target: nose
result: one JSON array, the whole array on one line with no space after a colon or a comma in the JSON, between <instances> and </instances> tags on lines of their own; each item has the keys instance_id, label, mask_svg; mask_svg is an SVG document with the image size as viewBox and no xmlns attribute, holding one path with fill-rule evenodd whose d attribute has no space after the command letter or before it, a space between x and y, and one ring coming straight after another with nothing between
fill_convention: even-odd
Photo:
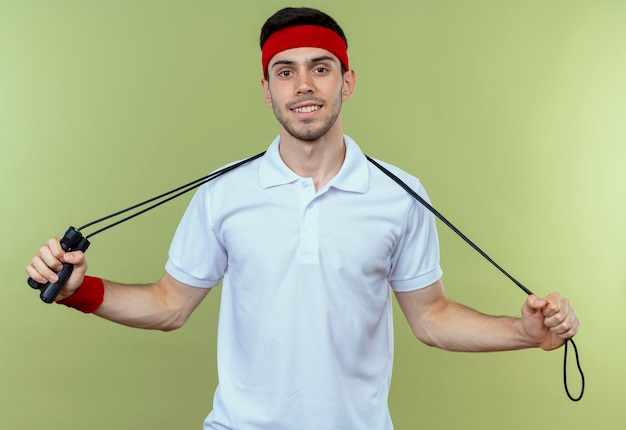
<instances>
[{"instance_id":1,"label":"nose","mask_svg":"<svg viewBox=\"0 0 626 430\"><path fill-rule=\"evenodd\" d=\"M311 75L310 77L307 73L299 73L296 85L296 94L300 95L314 92L314 86Z\"/></svg>"}]
</instances>

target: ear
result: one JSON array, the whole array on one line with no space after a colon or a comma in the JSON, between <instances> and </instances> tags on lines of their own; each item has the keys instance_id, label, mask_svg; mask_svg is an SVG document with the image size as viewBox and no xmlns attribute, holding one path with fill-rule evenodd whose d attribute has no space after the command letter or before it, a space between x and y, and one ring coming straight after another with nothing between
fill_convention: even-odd
<instances>
[{"instance_id":1,"label":"ear","mask_svg":"<svg viewBox=\"0 0 626 430\"><path fill-rule=\"evenodd\" d=\"M268 107L273 108L273 106L271 94L269 87L269 81L265 78L261 80L261 81L264 97L265 102Z\"/></svg>"},{"instance_id":2,"label":"ear","mask_svg":"<svg viewBox=\"0 0 626 430\"><path fill-rule=\"evenodd\" d=\"M354 70L351 69L344 73L343 77L344 81L343 89L342 94L342 101L346 101L350 99L353 95L356 83L356 76Z\"/></svg>"}]
</instances>

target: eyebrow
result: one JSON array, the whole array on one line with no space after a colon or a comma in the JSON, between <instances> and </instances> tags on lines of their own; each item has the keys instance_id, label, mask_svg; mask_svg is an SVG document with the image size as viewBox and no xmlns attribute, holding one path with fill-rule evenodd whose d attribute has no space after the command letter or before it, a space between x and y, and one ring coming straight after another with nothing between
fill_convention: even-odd
<instances>
[{"instance_id":1,"label":"eyebrow","mask_svg":"<svg viewBox=\"0 0 626 430\"><path fill-rule=\"evenodd\" d=\"M336 63L338 61L334 58L335 57L323 55L325 56L320 56L312 58L309 60L307 60L307 64L313 64L326 61L331 61ZM295 61L286 59L287 60L279 60L271 64L270 68L273 68L280 65L293 65L297 63Z\"/></svg>"}]
</instances>

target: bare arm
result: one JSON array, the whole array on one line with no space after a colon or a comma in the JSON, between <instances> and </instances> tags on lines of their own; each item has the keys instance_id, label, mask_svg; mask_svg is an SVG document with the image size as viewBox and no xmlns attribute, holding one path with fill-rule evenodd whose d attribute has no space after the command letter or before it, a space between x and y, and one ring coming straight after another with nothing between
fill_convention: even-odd
<instances>
[{"instance_id":1,"label":"bare arm","mask_svg":"<svg viewBox=\"0 0 626 430\"><path fill-rule=\"evenodd\" d=\"M157 283L141 285L125 285L105 280L105 289L104 302L94 313L105 319L132 327L170 331L181 327L211 289L194 287L181 283L166 273Z\"/></svg>"},{"instance_id":2,"label":"bare arm","mask_svg":"<svg viewBox=\"0 0 626 430\"><path fill-rule=\"evenodd\" d=\"M569 302L556 293L542 299L530 295L522 307L522 318L500 317L486 315L451 300L445 292L442 281L440 280L423 289L410 292L395 292L396 298L416 337L426 344L448 350L472 352L513 350L534 347L540 347L546 350L558 348L569 338L575 335L579 327L579 321Z\"/></svg>"},{"instance_id":3,"label":"bare arm","mask_svg":"<svg viewBox=\"0 0 626 430\"><path fill-rule=\"evenodd\" d=\"M197 288L181 283L166 273L158 282L142 285L126 285L104 280L105 288L104 301L94 314L109 320L133 327L168 331L180 328L211 289L205 288ZM74 265L74 269L66 284L57 297L58 302L72 295L81 284L87 270L87 263L82 252L66 252L61 249L58 239L52 239L40 249L39 254L32 259L26 270L31 277L39 282L56 282L57 278L55 272L66 262Z\"/></svg>"}]
</instances>

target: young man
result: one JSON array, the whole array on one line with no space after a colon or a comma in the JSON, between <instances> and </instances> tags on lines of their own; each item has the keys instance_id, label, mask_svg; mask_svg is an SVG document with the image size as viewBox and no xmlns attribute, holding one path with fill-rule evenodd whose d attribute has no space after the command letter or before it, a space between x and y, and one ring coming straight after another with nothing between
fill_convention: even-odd
<instances>
[{"instance_id":1,"label":"young man","mask_svg":"<svg viewBox=\"0 0 626 430\"><path fill-rule=\"evenodd\" d=\"M434 217L365 158L356 143L342 132L342 103L352 96L357 78L349 66L345 36L334 20L318 10L287 7L268 19L261 32L264 99L280 123L280 133L263 156L203 186L192 200L173 239L164 277L156 283L130 286L85 276L87 264L81 252L63 252L57 239L51 239L27 267L27 273L38 282L54 281L63 261L76 266L57 301L110 320L135 327L170 330L181 326L213 286L224 280L218 330L219 384L204 429L347 429L392 430L387 404L393 356L392 291L417 338L428 345L455 351L494 351L538 347L548 350L558 348L578 331L579 322L568 300L555 293L542 299L531 295L522 306L521 318L491 317L450 300L443 287ZM418 180L395 167L384 164L422 195L426 195Z\"/></svg>"}]
</instances>

